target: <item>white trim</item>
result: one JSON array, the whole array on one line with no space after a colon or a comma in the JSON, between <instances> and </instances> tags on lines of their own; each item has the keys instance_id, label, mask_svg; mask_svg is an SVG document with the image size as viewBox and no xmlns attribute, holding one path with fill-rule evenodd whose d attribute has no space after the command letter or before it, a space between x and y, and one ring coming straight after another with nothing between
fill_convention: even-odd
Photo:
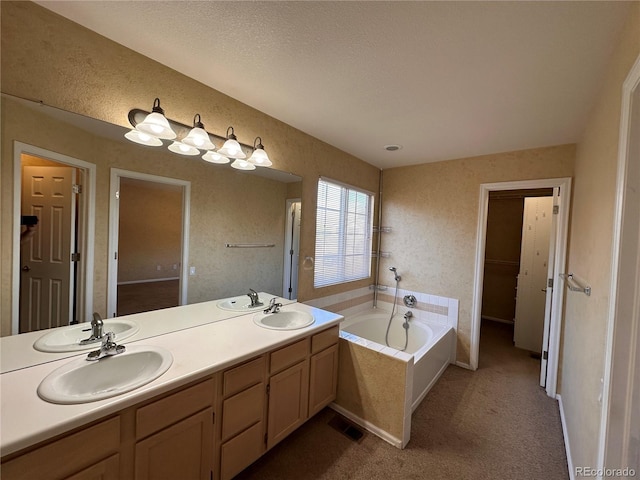
<instances>
[{"instance_id":1,"label":"white trim","mask_svg":"<svg viewBox=\"0 0 640 480\"><path fill-rule=\"evenodd\" d=\"M107 317L111 317L112 313L117 311L117 261L115 257L118 244L118 226L119 214L116 193L118 191L121 177L179 186L183 187L182 238L182 248L180 277L180 288L179 305L187 304L187 294L189 250L190 202L190 190L191 182L172 178L115 168L111 168L110 181L109 214L109 237L108 260L107 301Z\"/></svg>"},{"instance_id":2,"label":"white trim","mask_svg":"<svg viewBox=\"0 0 640 480\"><path fill-rule=\"evenodd\" d=\"M628 169L631 120L632 108L632 100L635 89L640 86L640 56L638 56L622 86L622 98L620 128L618 150L618 163L612 246L611 282L609 298L609 306L607 318L607 329L603 384L601 419L598 445L597 468L601 469L605 467L610 419L610 405L612 393L613 356L614 352L616 311L618 304L618 278L620 269L623 214L625 191ZM634 107L640 109L640 105Z\"/></svg>"},{"instance_id":3,"label":"white trim","mask_svg":"<svg viewBox=\"0 0 640 480\"><path fill-rule=\"evenodd\" d=\"M168 281L180 280L180 277L167 277L165 278L157 278L149 279L135 280L129 281L117 282L117 285L126 285L135 284L150 283Z\"/></svg>"},{"instance_id":4,"label":"white trim","mask_svg":"<svg viewBox=\"0 0 640 480\"><path fill-rule=\"evenodd\" d=\"M571 452L565 414L561 396L559 393L556 397L558 403L559 409L562 428L568 469L570 480L575 480L575 471L573 462Z\"/></svg>"},{"instance_id":5,"label":"white trim","mask_svg":"<svg viewBox=\"0 0 640 480\"><path fill-rule=\"evenodd\" d=\"M93 308L93 291L95 220L96 165L76 158L17 141L13 141L14 164L13 209L12 276L12 334L17 334L19 329L20 253L20 224L22 180L21 161L22 154L28 154L85 170L87 173L84 193L87 207L85 211L87 215L84 219L86 242L84 282L84 318L82 312L78 312L79 321L92 317Z\"/></svg>"},{"instance_id":6,"label":"white trim","mask_svg":"<svg viewBox=\"0 0 640 480\"><path fill-rule=\"evenodd\" d=\"M457 366L465 369L472 370L473 370L469 364L460 361L456 361L455 364Z\"/></svg>"},{"instance_id":7,"label":"white trim","mask_svg":"<svg viewBox=\"0 0 640 480\"><path fill-rule=\"evenodd\" d=\"M483 315L481 315L481 319L485 319L491 321L505 324L514 325L514 320L509 320L491 316Z\"/></svg>"},{"instance_id":8,"label":"white trim","mask_svg":"<svg viewBox=\"0 0 640 480\"><path fill-rule=\"evenodd\" d=\"M328 406L337 412L360 426L366 430L397 448L402 449L402 440L397 438L373 424L363 419L333 402Z\"/></svg>"},{"instance_id":9,"label":"white trim","mask_svg":"<svg viewBox=\"0 0 640 480\"><path fill-rule=\"evenodd\" d=\"M530 180L484 184L480 185L478 218L476 238L476 250L472 315L470 354L470 368L475 371L478 367L482 296L484 272L484 258L485 254L489 191L514 190L560 187L562 201L557 226L554 283L557 287L552 290L552 305L548 357L548 370L546 391L549 396L556 397L558 364L560 346L561 318L565 290L562 285L559 274L565 272L568 230L568 225L571 196L571 177L559 178Z\"/></svg>"}]
</instances>

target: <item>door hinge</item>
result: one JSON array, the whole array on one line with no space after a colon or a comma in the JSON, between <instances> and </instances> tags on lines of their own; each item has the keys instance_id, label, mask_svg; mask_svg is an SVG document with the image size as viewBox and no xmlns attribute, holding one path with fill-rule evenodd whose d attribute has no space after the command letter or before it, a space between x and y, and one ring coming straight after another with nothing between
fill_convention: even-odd
<instances>
[{"instance_id":1,"label":"door hinge","mask_svg":"<svg viewBox=\"0 0 640 480\"><path fill-rule=\"evenodd\" d=\"M553 288L554 281L553 278L549 278L547 283L547 287L549 288Z\"/></svg>"},{"instance_id":2,"label":"door hinge","mask_svg":"<svg viewBox=\"0 0 640 480\"><path fill-rule=\"evenodd\" d=\"M72 187L72 192L75 194L81 194L83 190L82 185L78 184L73 184Z\"/></svg>"},{"instance_id":3,"label":"door hinge","mask_svg":"<svg viewBox=\"0 0 640 480\"><path fill-rule=\"evenodd\" d=\"M558 214L559 212L559 205L554 205L553 208L553 214Z\"/></svg>"},{"instance_id":4,"label":"door hinge","mask_svg":"<svg viewBox=\"0 0 640 480\"><path fill-rule=\"evenodd\" d=\"M114 260L118 260L118 252L114 252Z\"/></svg>"},{"instance_id":5,"label":"door hinge","mask_svg":"<svg viewBox=\"0 0 640 480\"><path fill-rule=\"evenodd\" d=\"M71 254L71 260L72 262L76 262L80 261L80 253L78 252Z\"/></svg>"},{"instance_id":6,"label":"door hinge","mask_svg":"<svg viewBox=\"0 0 640 480\"><path fill-rule=\"evenodd\" d=\"M543 351L542 358L545 360L549 359L548 358L548 353L547 351Z\"/></svg>"}]
</instances>

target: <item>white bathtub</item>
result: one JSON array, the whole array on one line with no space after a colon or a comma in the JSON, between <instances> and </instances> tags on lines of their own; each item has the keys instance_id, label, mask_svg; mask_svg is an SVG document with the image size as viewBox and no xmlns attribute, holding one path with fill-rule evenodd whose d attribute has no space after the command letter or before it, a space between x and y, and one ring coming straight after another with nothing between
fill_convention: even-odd
<instances>
[{"instance_id":1,"label":"white bathtub","mask_svg":"<svg viewBox=\"0 0 640 480\"><path fill-rule=\"evenodd\" d=\"M411 411L414 411L450 363L454 362L455 332L452 327L443 323L439 323L422 321L412 318L409 323L407 348L403 352L413 356L413 382L411 400ZM405 343L404 316L404 310L394 315L389 333L389 345L386 345L385 336L390 313L372 309L354 316L345 318L341 325L341 330L358 338L367 340L367 342L361 342L348 336L345 337L367 346L384 354L393 355L399 358L407 358L396 353L403 349Z\"/></svg>"}]
</instances>

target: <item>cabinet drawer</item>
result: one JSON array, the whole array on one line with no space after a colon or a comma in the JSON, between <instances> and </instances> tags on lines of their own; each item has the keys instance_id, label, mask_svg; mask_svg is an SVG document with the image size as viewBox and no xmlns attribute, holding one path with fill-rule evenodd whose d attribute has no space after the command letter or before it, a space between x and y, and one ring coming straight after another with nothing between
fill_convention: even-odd
<instances>
[{"instance_id":1,"label":"cabinet drawer","mask_svg":"<svg viewBox=\"0 0 640 480\"><path fill-rule=\"evenodd\" d=\"M193 414L213 405L215 394L215 384L212 378L156 401L140 408L136 412L136 439L143 438Z\"/></svg>"},{"instance_id":2,"label":"cabinet drawer","mask_svg":"<svg viewBox=\"0 0 640 480\"><path fill-rule=\"evenodd\" d=\"M309 339L308 337L297 342L273 352L270 355L270 374L276 373L306 358L309 351Z\"/></svg>"},{"instance_id":3,"label":"cabinet drawer","mask_svg":"<svg viewBox=\"0 0 640 480\"><path fill-rule=\"evenodd\" d=\"M257 383L264 381L265 373L265 355L239 366L229 369L223 373L223 396L227 397Z\"/></svg>"},{"instance_id":4,"label":"cabinet drawer","mask_svg":"<svg viewBox=\"0 0 640 480\"><path fill-rule=\"evenodd\" d=\"M2 478L9 480L20 479L30 480L40 478L65 478L95 464L104 459L118 452L120 447L120 417L118 416L57 440L30 452L3 463L1 468L2 472Z\"/></svg>"},{"instance_id":5,"label":"cabinet drawer","mask_svg":"<svg viewBox=\"0 0 640 480\"><path fill-rule=\"evenodd\" d=\"M227 442L221 446L221 465L220 480L227 480L232 478L260 457L264 451L263 422L258 423Z\"/></svg>"},{"instance_id":6,"label":"cabinet drawer","mask_svg":"<svg viewBox=\"0 0 640 480\"><path fill-rule=\"evenodd\" d=\"M315 354L332 345L338 343L339 333L339 327L337 325L333 327L314 335L313 336L311 342L311 353Z\"/></svg>"},{"instance_id":7,"label":"cabinet drawer","mask_svg":"<svg viewBox=\"0 0 640 480\"><path fill-rule=\"evenodd\" d=\"M222 430L221 437L223 441L236 434L262 419L264 414L265 389L263 383L260 383L223 401L222 414Z\"/></svg>"}]
</instances>

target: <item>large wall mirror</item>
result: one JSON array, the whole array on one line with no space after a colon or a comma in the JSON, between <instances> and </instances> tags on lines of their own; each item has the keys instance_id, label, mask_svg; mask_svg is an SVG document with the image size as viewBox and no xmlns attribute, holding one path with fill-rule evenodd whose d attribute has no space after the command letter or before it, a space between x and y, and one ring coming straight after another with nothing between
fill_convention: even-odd
<instances>
[{"instance_id":1,"label":"large wall mirror","mask_svg":"<svg viewBox=\"0 0 640 480\"><path fill-rule=\"evenodd\" d=\"M129 142L123 137L127 130L117 126L2 93L2 122L3 162L14 162L14 205L3 203L2 209L12 209L13 225L12 319L2 321L2 337L89 321L94 310L107 317L242 295L252 289L291 299L296 299L300 216L301 178L272 168L241 172L224 165L212 165L197 157L186 158L172 153L165 148L151 148ZM122 260L114 278L111 266L115 234ZM114 202L121 201L114 221ZM176 317L174 330L184 328ZM44 278L56 288L44 288ZM30 226L36 216L37 227Z\"/></svg>"}]
</instances>

